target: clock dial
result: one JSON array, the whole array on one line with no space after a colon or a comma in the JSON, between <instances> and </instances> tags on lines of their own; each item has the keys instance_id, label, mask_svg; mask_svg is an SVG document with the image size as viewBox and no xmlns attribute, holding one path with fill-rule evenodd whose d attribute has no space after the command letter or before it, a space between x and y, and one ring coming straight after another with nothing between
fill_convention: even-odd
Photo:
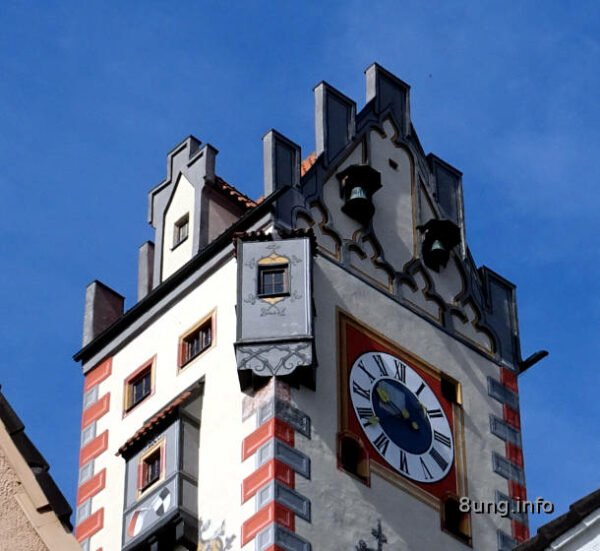
<instances>
[{"instance_id":1,"label":"clock dial","mask_svg":"<svg viewBox=\"0 0 600 551\"><path fill-rule=\"evenodd\" d=\"M408 478L421 482L432 483L441 480L451 469L454 457L454 444L451 429L443 409L435 393L414 369L391 354L376 352L365 352L357 358L350 371L350 394L355 413L365 434L373 446L388 464Z\"/></svg>"}]
</instances>

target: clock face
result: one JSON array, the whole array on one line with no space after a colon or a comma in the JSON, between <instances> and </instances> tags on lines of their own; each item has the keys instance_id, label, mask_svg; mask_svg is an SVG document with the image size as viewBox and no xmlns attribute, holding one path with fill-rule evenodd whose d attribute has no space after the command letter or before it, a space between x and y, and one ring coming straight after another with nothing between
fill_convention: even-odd
<instances>
[{"instance_id":1,"label":"clock face","mask_svg":"<svg viewBox=\"0 0 600 551\"><path fill-rule=\"evenodd\" d=\"M355 413L366 436L382 458L392 467L408 478L419 482L434 483L445 477L451 469L454 457L454 443L451 429L443 409L434 392L426 382L415 370L398 358L390 354L372 351L361 354L354 362L350 371L349 390Z\"/></svg>"}]
</instances>

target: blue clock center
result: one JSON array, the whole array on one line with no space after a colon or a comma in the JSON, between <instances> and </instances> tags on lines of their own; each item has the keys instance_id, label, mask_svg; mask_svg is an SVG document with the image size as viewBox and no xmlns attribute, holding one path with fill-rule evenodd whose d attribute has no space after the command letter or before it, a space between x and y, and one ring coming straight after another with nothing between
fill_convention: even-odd
<instances>
[{"instance_id":1,"label":"blue clock center","mask_svg":"<svg viewBox=\"0 0 600 551\"><path fill-rule=\"evenodd\" d=\"M432 429L426 411L415 394L402 384L394 379L383 378L376 382L372 390L372 398L375 415L379 418L380 425L390 439L399 447L409 453L416 454L423 454L428 450L432 442Z\"/></svg>"}]
</instances>

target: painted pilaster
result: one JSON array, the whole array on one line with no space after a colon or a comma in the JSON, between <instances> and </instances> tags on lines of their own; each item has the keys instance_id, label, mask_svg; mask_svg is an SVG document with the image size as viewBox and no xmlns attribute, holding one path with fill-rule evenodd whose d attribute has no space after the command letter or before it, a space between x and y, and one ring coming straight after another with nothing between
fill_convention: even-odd
<instances>
[{"instance_id":1,"label":"painted pilaster","mask_svg":"<svg viewBox=\"0 0 600 551\"><path fill-rule=\"evenodd\" d=\"M241 527L241 544L243 550L270 551L312 551L312 545L295 533L296 517L311 523L311 501L295 490L295 480L297 475L310 481L311 471L310 458L295 448L296 438L310 438L311 426L309 417L290 404L290 386L272 377L268 384L253 395L245 398L243 406L243 421L253 420L256 427L242 442L242 462L254 462L254 467L242 483L242 504L251 503L255 512L244 521Z\"/></svg>"}]
</instances>

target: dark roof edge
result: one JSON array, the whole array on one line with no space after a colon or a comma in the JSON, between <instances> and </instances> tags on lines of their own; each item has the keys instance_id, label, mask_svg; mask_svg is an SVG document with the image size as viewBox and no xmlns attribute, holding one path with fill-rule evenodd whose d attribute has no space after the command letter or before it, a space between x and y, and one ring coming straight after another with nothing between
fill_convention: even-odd
<instances>
[{"instance_id":1,"label":"dark roof edge","mask_svg":"<svg viewBox=\"0 0 600 551\"><path fill-rule=\"evenodd\" d=\"M72 508L49 473L50 466L43 456L25 433L25 426L0 389L0 418L6 427L8 433L19 452L27 464L48 501L51 508L65 528L71 533L72 529L70 519Z\"/></svg>"},{"instance_id":2,"label":"dark roof edge","mask_svg":"<svg viewBox=\"0 0 600 551\"><path fill-rule=\"evenodd\" d=\"M600 507L600 488L582 498L570 505L569 511L544 525L539 528L535 536L514 548L514 551L544 551L556 539L577 525L587 516Z\"/></svg>"},{"instance_id":3,"label":"dark roof edge","mask_svg":"<svg viewBox=\"0 0 600 551\"><path fill-rule=\"evenodd\" d=\"M230 227L177 271L151 291L143 300L137 303L121 317L80 350L73 355L73 359L78 362L90 357L128 326L140 317L168 293L183 281L199 267L231 243L235 233L242 230L268 211L273 203L290 188L286 186L276 190L268 197L243 215Z\"/></svg>"}]
</instances>

